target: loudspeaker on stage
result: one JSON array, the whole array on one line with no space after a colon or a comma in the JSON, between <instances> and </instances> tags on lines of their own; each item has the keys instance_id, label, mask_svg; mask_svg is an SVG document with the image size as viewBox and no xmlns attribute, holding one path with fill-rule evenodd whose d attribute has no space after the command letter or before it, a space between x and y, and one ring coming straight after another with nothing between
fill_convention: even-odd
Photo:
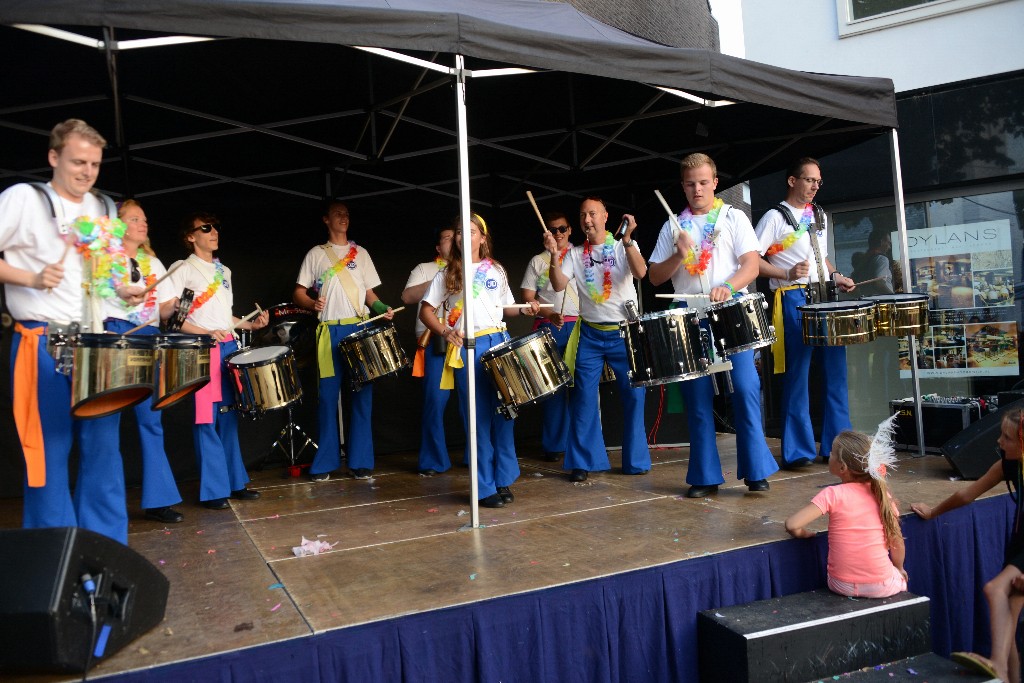
<instances>
[{"instance_id":1,"label":"loudspeaker on stage","mask_svg":"<svg viewBox=\"0 0 1024 683\"><path fill-rule=\"evenodd\" d=\"M973 423L943 444L941 451L958 476L966 480L978 480L999 458L996 449L996 442L999 437L1003 416L1011 409L1024 408L1024 400L1017 400L1004 405L1000 399L1000 409Z\"/></svg>"},{"instance_id":2,"label":"loudspeaker on stage","mask_svg":"<svg viewBox=\"0 0 1024 683\"><path fill-rule=\"evenodd\" d=\"M0 565L5 571L0 587L0 669L79 672L113 654L163 620L170 582L159 570L135 551L105 536L75 527L0 531ZM96 624L92 622L90 601L95 604Z\"/></svg>"}]
</instances>

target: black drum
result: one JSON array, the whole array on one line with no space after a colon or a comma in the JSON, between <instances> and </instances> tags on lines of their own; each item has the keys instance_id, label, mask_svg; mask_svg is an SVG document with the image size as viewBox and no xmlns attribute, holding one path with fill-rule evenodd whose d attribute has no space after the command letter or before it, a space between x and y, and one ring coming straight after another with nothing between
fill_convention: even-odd
<instances>
[{"instance_id":1,"label":"black drum","mask_svg":"<svg viewBox=\"0 0 1024 683\"><path fill-rule=\"evenodd\" d=\"M646 314L635 322L620 322L620 335L625 338L628 358L630 366L629 379L633 387L651 386L680 381L685 381L709 375L712 360L701 331L696 310L687 308L677 308Z\"/></svg>"},{"instance_id":2,"label":"black drum","mask_svg":"<svg viewBox=\"0 0 1024 683\"><path fill-rule=\"evenodd\" d=\"M773 344L776 338L774 329L767 315L768 305L762 293L752 293L707 306L705 311L711 331L715 347L725 356L736 354Z\"/></svg>"},{"instance_id":3,"label":"black drum","mask_svg":"<svg viewBox=\"0 0 1024 683\"><path fill-rule=\"evenodd\" d=\"M286 346L292 349L299 367L305 367L311 362L315 364L315 335L318 321L315 313L293 304L281 303L267 309L269 319L266 327L252 334L252 343L253 347Z\"/></svg>"}]
</instances>

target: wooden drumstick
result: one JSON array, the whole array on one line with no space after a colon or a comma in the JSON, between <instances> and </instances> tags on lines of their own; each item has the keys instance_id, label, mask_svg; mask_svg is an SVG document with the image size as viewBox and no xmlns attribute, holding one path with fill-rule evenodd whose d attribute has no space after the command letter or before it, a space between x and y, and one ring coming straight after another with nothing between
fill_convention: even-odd
<instances>
[{"instance_id":1,"label":"wooden drumstick","mask_svg":"<svg viewBox=\"0 0 1024 683\"><path fill-rule=\"evenodd\" d=\"M667 213L672 226L674 240L677 239L681 229L676 216L658 189L655 189L654 192L657 198Z\"/></svg>"},{"instance_id":2,"label":"wooden drumstick","mask_svg":"<svg viewBox=\"0 0 1024 683\"><path fill-rule=\"evenodd\" d=\"M706 299L710 298L710 294L678 294L656 293L654 297L659 298L679 300L701 298Z\"/></svg>"},{"instance_id":3,"label":"wooden drumstick","mask_svg":"<svg viewBox=\"0 0 1024 683\"><path fill-rule=\"evenodd\" d=\"M73 241L66 241L64 250L60 260L57 262L62 265L73 245ZM48 287L46 290L48 294L52 294L53 289Z\"/></svg>"},{"instance_id":4,"label":"wooden drumstick","mask_svg":"<svg viewBox=\"0 0 1024 683\"><path fill-rule=\"evenodd\" d=\"M854 283L854 286L857 286L870 283L884 279L887 276L880 276L873 278Z\"/></svg>"},{"instance_id":5,"label":"wooden drumstick","mask_svg":"<svg viewBox=\"0 0 1024 683\"><path fill-rule=\"evenodd\" d=\"M178 268L184 265L185 261L179 261L170 268L166 273L144 289L138 296L144 296L166 279Z\"/></svg>"},{"instance_id":6,"label":"wooden drumstick","mask_svg":"<svg viewBox=\"0 0 1024 683\"><path fill-rule=\"evenodd\" d=\"M526 194L540 222L543 232L547 233L547 227L537 204L533 196L531 191L527 190Z\"/></svg>"},{"instance_id":7,"label":"wooden drumstick","mask_svg":"<svg viewBox=\"0 0 1024 683\"><path fill-rule=\"evenodd\" d=\"M155 318L149 321L132 328L121 334L130 335L137 332L143 328L151 325L156 326L160 323L158 318Z\"/></svg>"},{"instance_id":8,"label":"wooden drumstick","mask_svg":"<svg viewBox=\"0 0 1024 683\"><path fill-rule=\"evenodd\" d=\"M507 306L507 308L528 309L532 307L530 303L525 303L523 304L515 304ZM553 307L553 304L547 303L538 303L538 308L542 308L549 307L547 308Z\"/></svg>"},{"instance_id":9,"label":"wooden drumstick","mask_svg":"<svg viewBox=\"0 0 1024 683\"><path fill-rule=\"evenodd\" d=\"M259 315L261 311L257 308L257 309L248 314L244 317L239 320L231 329L233 330L238 329L240 325L250 320Z\"/></svg>"},{"instance_id":10,"label":"wooden drumstick","mask_svg":"<svg viewBox=\"0 0 1024 683\"><path fill-rule=\"evenodd\" d=\"M387 315L387 312L386 312L373 317L359 323L359 325L365 325L377 320ZM402 306L395 309L392 309L392 313L397 313L404 310L406 306Z\"/></svg>"}]
</instances>

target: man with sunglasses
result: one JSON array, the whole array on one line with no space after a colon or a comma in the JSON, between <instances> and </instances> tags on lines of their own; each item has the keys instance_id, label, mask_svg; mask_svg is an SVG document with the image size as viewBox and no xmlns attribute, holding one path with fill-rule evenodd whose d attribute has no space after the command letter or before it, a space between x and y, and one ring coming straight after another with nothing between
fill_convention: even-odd
<instances>
[{"instance_id":1,"label":"man with sunglasses","mask_svg":"<svg viewBox=\"0 0 1024 683\"><path fill-rule=\"evenodd\" d=\"M195 422L193 430L195 450L200 466L200 502L209 509L226 509L230 507L228 499L251 500L261 497L259 491L247 489L248 478L238 439L238 413L233 409L234 391L225 358L238 349L234 329L258 330L268 324L268 314L264 311L250 321L244 322L233 314L233 284L231 271L213 255L219 248L221 225L216 216L206 212L196 212L184 217L180 234L183 245L193 253L180 266L170 265L167 289L161 288L161 315L165 320L178 305L176 294L187 288L195 293L187 318L181 325L182 333L212 336L218 344L210 351L211 382L195 394Z\"/></svg>"},{"instance_id":2,"label":"man with sunglasses","mask_svg":"<svg viewBox=\"0 0 1024 683\"><path fill-rule=\"evenodd\" d=\"M705 295L709 297L673 302L680 306L724 302L746 293L746 288L757 277L759 257L757 239L747 215L714 196L718 184L717 169L713 160L705 154L694 152L681 161L681 184L688 204L677 220L681 229L676 236L671 220L664 223L650 261L650 280L656 286L671 279L676 295ZM760 383L753 360L754 350L729 355L733 390L730 397L735 423L737 459L736 477L743 480L750 492L763 492L769 489L767 477L779 469L763 438ZM700 377L677 384L684 398L690 442L690 455L686 477L688 498L702 498L717 492L724 479L717 443L713 403L715 390L713 377Z\"/></svg>"},{"instance_id":3,"label":"man with sunglasses","mask_svg":"<svg viewBox=\"0 0 1024 683\"><path fill-rule=\"evenodd\" d=\"M826 460L834 437L851 426L849 415L846 354L843 346L814 347L804 344L801 317L798 306L829 300L830 280L838 290L848 292L854 290L854 282L837 271L827 257L827 219L822 209L813 201L823 182L820 165L815 159L805 157L796 161L787 173L787 192L785 200L765 213L755 228L760 244L759 276L769 278L773 294L773 320L776 331L776 342L772 348L775 374L784 373L782 395L783 422L782 429L782 466L787 469L803 467L813 462L817 452ZM816 451L812 424L809 418L809 373L812 356L816 349L820 354L825 405L821 435L820 450Z\"/></svg>"},{"instance_id":4,"label":"man with sunglasses","mask_svg":"<svg viewBox=\"0 0 1024 683\"><path fill-rule=\"evenodd\" d=\"M341 450L338 409L341 387L348 373L337 345L342 339L363 329L359 323L374 315L383 315L387 321L394 317L393 309L380 301L373 289L381 284L369 252L349 240L350 212L345 202L330 200L327 205L323 220L328 230L328 242L310 249L302 262L293 293L295 304L318 313L320 321L317 331L319 382L319 448L310 469L310 474L314 481L327 481L331 472L339 468ZM375 465L372 429L372 385L366 385L351 395L351 417L347 419L346 452L350 477L368 480Z\"/></svg>"},{"instance_id":5,"label":"man with sunglasses","mask_svg":"<svg viewBox=\"0 0 1024 683\"><path fill-rule=\"evenodd\" d=\"M554 338L558 350L564 359L567 345L579 314L579 299L575 281L571 281L563 291L555 291L548 276L553 256L545 250L531 259L528 265L521 284L523 299L527 302L538 301L551 306L538 311L533 330L547 328ZM568 392L563 392L543 402L542 448L544 460L551 462L558 462L565 454L569 417ZM556 244L557 262L560 266L573 245L570 241L572 229L565 214L561 212L551 212L544 216L545 223Z\"/></svg>"}]
</instances>

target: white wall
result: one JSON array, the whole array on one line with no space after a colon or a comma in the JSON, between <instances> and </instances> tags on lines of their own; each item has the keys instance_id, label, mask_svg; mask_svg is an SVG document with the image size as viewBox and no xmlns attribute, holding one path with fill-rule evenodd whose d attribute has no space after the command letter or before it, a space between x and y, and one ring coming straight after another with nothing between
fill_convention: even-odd
<instances>
[{"instance_id":1,"label":"white wall","mask_svg":"<svg viewBox=\"0 0 1024 683\"><path fill-rule=\"evenodd\" d=\"M1024 69L1024 0L1012 0L839 39L835 0L742 0L742 8L746 58L778 66L820 73L887 77L892 79L898 92Z\"/></svg>"}]
</instances>

